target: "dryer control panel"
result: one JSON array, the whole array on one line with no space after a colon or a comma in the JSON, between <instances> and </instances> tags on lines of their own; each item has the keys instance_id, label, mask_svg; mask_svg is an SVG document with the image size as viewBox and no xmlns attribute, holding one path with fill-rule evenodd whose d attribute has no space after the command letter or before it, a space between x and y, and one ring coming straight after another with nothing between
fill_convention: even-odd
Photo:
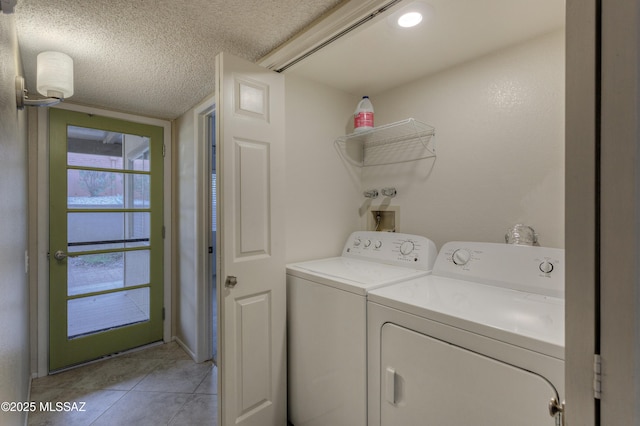
<instances>
[{"instance_id":1,"label":"dryer control panel","mask_svg":"<svg viewBox=\"0 0 640 426\"><path fill-rule=\"evenodd\" d=\"M430 271L433 267L437 254L435 243L426 237L417 235L398 233L367 231L356 231L351 234L347 240L343 249L342 256L374 261L387 264L401 266Z\"/></svg>"},{"instance_id":2,"label":"dryer control panel","mask_svg":"<svg viewBox=\"0 0 640 426\"><path fill-rule=\"evenodd\" d=\"M465 242L449 242L444 245L440 251L433 269L434 275L470 281L524 291L535 294L564 298L564 250L554 248L493 243Z\"/></svg>"}]
</instances>

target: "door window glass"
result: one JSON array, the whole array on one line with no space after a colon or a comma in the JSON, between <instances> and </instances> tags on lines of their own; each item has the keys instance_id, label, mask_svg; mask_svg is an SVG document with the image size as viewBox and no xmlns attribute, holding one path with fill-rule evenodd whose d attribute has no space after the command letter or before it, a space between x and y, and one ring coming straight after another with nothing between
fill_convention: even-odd
<instances>
[{"instance_id":1,"label":"door window glass","mask_svg":"<svg viewBox=\"0 0 640 426\"><path fill-rule=\"evenodd\" d=\"M68 246L68 251L73 252L95 250L102 250L148 246L150 242L150 226L151 214L147 212L71 212L67 214Z\"/></svg>"},{"instance_id":2,"label":"door window glass","mask_svg":"<svg viewBox=\"0 0 640 426\"><path fill-rule=\"evenodd\" d=\"M68 277L68 295L70 296L148 284L150 280L150 258L148 249L123 252L111 252L74 256L69 258L67 271Z\"/></svg>"},{"instance_id":3,"label":"door window glass","mask_svg":"<svg viewBox=\"0 0 640 426\"><path fill-rule=\"evenodd\" d=\"M131 325L149 320L150 306L149 287L135 289L72 299L67 302L68 321L67 336L71 339L109 330L127 325Z\"/></svg>"}]
</instances>

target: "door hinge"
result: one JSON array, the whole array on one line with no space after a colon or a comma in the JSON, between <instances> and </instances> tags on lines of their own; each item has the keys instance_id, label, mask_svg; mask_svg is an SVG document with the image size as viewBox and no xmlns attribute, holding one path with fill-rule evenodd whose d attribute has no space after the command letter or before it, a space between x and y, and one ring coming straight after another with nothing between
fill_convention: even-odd
<instances>
[{"instance_id":1,"label":"door hinge","mask_svg":"<svg viewBox=\"0 0 640 426\"><path fill-rule=\"evenodd\" d=\"M593 367L594 377L593 381L594 397L596 399L601 399L601 391L602 391L601 387L602 385L601 380L602 376L601 371L601 354L594 354L594 362Z\"/></svg>"},{"instance_id":2,"label":"door hinge","mask_svg":"<svg viewBox=\"0 0 640 426\"><path fill-rule=\"evenodd\" d=\"M162 320L165 320L166 316L165 308L163 306L162 311Z\"/></svg>"},{"instance_id":3,"label":"door hinge","mask_svg":"<svg viewBox=\"0 0 640 426\"><path fill-rule=\"evenodd\" d=\"M165 157L166 155L166 144L163 144L162 151L162 156Z\"/></svg>"}]
</instances>

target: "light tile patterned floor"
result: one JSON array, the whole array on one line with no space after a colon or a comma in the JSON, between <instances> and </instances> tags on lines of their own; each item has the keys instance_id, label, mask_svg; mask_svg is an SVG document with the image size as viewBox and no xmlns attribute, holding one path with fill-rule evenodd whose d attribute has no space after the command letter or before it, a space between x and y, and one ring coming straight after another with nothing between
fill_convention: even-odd
<instances>
[{"instance_id":1,"label":"light tile patterned floor","mask_svg":"<svg viewBox=\"0 0 640 426\"><path fill-rule=\"evenodd\" d=\"M151 426L166 425L217 426L217 368L210 362L196 364L176 343L172 342L110 359L79 367L62 373L32 380L31 400L40 406L40 402L51 402L54 408L57 402L79 403L84 402L84 411L36 411L30 414L28 424L34 426L86 426L119 425Z\"/></svg>"}]
</instances>

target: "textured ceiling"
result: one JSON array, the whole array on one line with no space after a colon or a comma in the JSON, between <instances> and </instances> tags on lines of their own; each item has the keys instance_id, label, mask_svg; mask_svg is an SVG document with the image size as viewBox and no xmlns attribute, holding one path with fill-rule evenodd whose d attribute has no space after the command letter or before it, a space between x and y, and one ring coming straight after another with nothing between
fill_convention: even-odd
<instances>
[{"instance_id":1,"label":"textured ceiling","mask_svg":"<svg viewBox=\"0 0 640 426\"><path fill-rule=\"evenodd\" d=\"M234 54L254 62L291 38L344 0L191 0L185 1L153 0L18 0L15 17L27 88L35 93L35 66L37 53L52 49L65 53L74 59L75 92L71 102L169 119L176 118L214 92L214 66L216 54L223 51Z\"/></svg>"}]
</instances>

